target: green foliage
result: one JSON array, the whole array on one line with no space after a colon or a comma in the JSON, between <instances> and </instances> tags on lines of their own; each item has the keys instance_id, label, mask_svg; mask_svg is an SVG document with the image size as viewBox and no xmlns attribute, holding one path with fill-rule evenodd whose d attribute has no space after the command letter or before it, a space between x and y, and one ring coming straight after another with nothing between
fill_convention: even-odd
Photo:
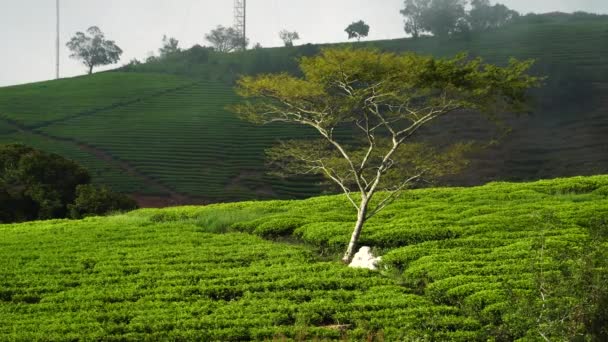
<instances>
[{"instance_id":1,"label":"green foliage","mask_svg":"<svg viewBox=\"0 0 608 342\"><path fill-rule=\"evenodd\" d=\"M119 210L131 210L137 207L133 200L124 195L115 193L104 187L99 188L90 184L90 174L78 164L55 154L46 153L24 145L0 145L0 214L0 222L17 222L42 219L63 218L67 217L78 218L89 215L100 215Z\"/></svg>"},{"instance_id":2,"label":"green foliage","mask_svg":"<svg viewBox=\"0 0 608 342\"><path fill-rule=\"evenodd\" d=\"M180 42L176 39L171 37L171 38L164 35L162 41L162 45L160 49L159 50L159 57L161 58L165 58L169 56L180 52L182 50L178 47L179 43Z\"/></svg>"},{"instance_id":3,"label":"green foliage","mask_svg":"<svg viewBox=\"0 0 608 342\"><path fill-rule=\"evenodd\" d=\"M113 64L119 61L123 52L112 40L106 40L104 35L98 27L92 26L85 31L90 35L88 36L82 32L77 32L75 35L66 45L72 53L69 57L81 60L84 65L88 68L88 73L91 74L95 66Z\"/></svg>"},{"instance_id":4,"label":"green foliage","mask_svg":"<svg viewBox=\"0 0 608 342\"><path fill-rule=\"evenodd\" d=\"M0 201L4 202L2 207L0 216L3 222L8 222L65 217L67 213L67 206L75 200L76 187L81 184L86 184L91 180L88 172L77 164L58 155L45 153L23 145L0 145Z\"/></svg>"},{"instance_id":5,"label":"green foliage","mask_svg":"<svg viewBox=\"0 0 608 342\"><path fill-rule=\"evenodd\" d=\"M412 35L415 39L420 37L424 33L426 29L424 25L424 15L428 10L432 0L404 0L404 8L400 12L405 18L405 24L404 28L405 32Z\"/></svg>"},{"instance_id":6,"label":"green foliage","mask_svg":"<svg viewBox=\"0 0 608 342\"><path fill-rule=\"evenodd\" d=\"M509 104L518 107L523 103L525 90L537 81L533 78L526 77L523 72L530 66L529 62L520 63L513 61L508 69L482 64L480 60L466 62L462 56L451 60L436 60L411 54L402 56L383 54L374 51L348 50L325 50L322 56L302 59L301 66L305 79L298 79L285 74L255 77L246 77L240 80L238 91L240 95L253 98L259 97L272 98L288 102L300 109L299 117L281 116L283 109L280 104L269 102L262 104L258 102L236 107L236 110L249 120L256 122L280 121L295 122L312 125L320 123L319 128L330 132L339 124L345 122L359 122L362 112L367 110L365 102L370 95L369 91L394 94L391 99L385 100L397 102L433 94L438 89L451 89L459 99L457 107L484 110L494 101L503 95L510 97ZM344 72L350 78L358 80L363 86L355 85L356 92L350 96L342 97L339 89L335 89L334 81L339 78ZM440 106L432 95L427 102L420 104L420 108L427 106ZM368 89L365 85L374 84L381 80L383 85L376 89ZM385 114L394 119L402 119L399 112ZM508 77L517 81L507 84L501 81ZM313 142L301 149L309 151ZM419 108L409 108L413 113L419 112ZM360 154L362 159L366 154L363 149ZM271 113L266 115L257 113Z\"/></svg>"},{"instance_id":7,"label":"green foliage","mask_svg":"<svg viewBox=\"0 0 608 342\"><path fill-rule=\"evenodd\" d=\"M348 35L348 39L357 38L357 41L360 41L360 39L368 36L370 27L364 21L360 20L361 21L351 23L345 30L345 31Z\"/></svg>"},{"instance_id":8,"label":"green foliage","mask_svg":"<svg viewBox=\"0 0 608 342\"><path fill-rule=\"evenodd\" d=\"M249 42L246 37L241 37L240 33L235 28L231 27L227 28L219 24L215 29L211 30L208 34L205 35L205 39L212 45L215 50L221 53L226 53L231 52L237 50L245 50Z\"/></svg>"},{"instance_id":9,"label":"green foliage","mask_svg":"<svg viewBox=\"0 0 608 342\"><path fill-rule=\"evenodd\" d=\"M99 187L89 184L84 184L76 187L75 199L72 204L68 204L69 217L76 219L88 216L98 216L113 212L126 211L133 210L138 208L137 203L132 199L126 195L113 192L105 187Z\"/></svg>"},{"instance_id":10,"label":"green foliage","mask_svg":"<svg viewBox=\"0 0 608 342\"><path fill-rule=\"evenodd\" d=\"M260 236L265 237L275 237L280 236L291 235L295 229L301 226L306 221L300 217L291 217L287 218L281 217L282 218L272 219L272 218L265 220L265 222L259 225L254 229L253 233Z\"/></svg>"},{"instance_id":11,"label":"green foliage","mask_svg":"<svg viewBox=\"0 0 608 342\"><path fill-rule=\"evenodd\" d=\"M469 22L470 26L473 31L483 31L491 29L496 29L513 22L519 18L519 13L513 10L511 10L503 4L496 4L492 6L489 0L471 0L472 9L468 13L467 21Z\"/></svg>"},{"instance_id":12,"label":"green foliage","mask_svg":"<svg viewBox=\"0 0 608 342\"><path fill-rule=\"evenodd\" d=\"M535 264L533 290L525 294L517 294L507 291L509 305L501 308L503 320L495 327L494 333L510 336L515 332L528 339L537 339L541 337L551 340L565 339L570 340L580 339L598 341L608 338L605 322L608 317L606 306L608 302L608 266L606 236L591 235L591 238L584 242L584 249L572 248L568 246L561 246L557 248L546 248L544 238L539 239L536 253L538 264ZM549 272L541 265L550 257L560 267L554 272Z\"/></svg>"},{"instance_id":13,"label":"green foliage","mask_svg":"<svg viewBox=\"0 0 608 342\"><path fill-rule=\"evenodd\" d=\"M268 151L273 164L283 170L297 174L318 174L325 177L343 191L358 213L358 219L343 260L347 263L352 257L362 228L366 221L388 205L401 190L420 179L432 180L445 175L457 173L466 166L465 154L472 144L453 143L440 153L427 143L412 142L412 137L421 135L421 128L443 116L453 116L464 110L473 110L490 115L501 112L520 111L524 107L527 89L538 85L538 79L525 74L532 62L519 62L513 59L506 68L483 64L480 58L468 62L463 55L449 60L418 56L414 54L398 55L363 49L325 49L319 56L302 58L299 64L304 77L295 77L284 73L280 74L242 77L238 82L237 93L249 100L243 104L234 106L234 110L243 118L252 122L266 124L278 122L295 124L314 128L321 137L320 141L292 139ZM369 202L379 190L390 191L376 206L370 206ZM352 135L343 137L333 133L345 126L352 127Z\"/></svg>"},{"instance_id":14,"label":"green foliage","mask_svg":"<svg viewBox=\"0 0 608 342\"><path fill-rule=\"evenodd\" d=\"M298 32L294 31L280 30L279 35L280 39L284 42L285 47L293 47L294 45L293 41L301 39L300 38Z\"/></svg>"},{"instance_id":15,"label":"green foliage","mask_svg":"<svg viewBox=\"0 0 608 342\"><path fill-rule=\"evenodd\" d=\"M420 37L423 33L428 32L439 37L446 37L455 33L467 33L471 30L475 32L481 32L501 27L513 22L519 18L519 13L510 9L502 4L491 5L489 0L472 0L470 12L465 10L467 4L467 0L404 0L404 8L400 12L405 18L405 32L416 38Z\"/></svg>"},{"instance_id":16,"label":"green foliage","mask_svg":"<svg viewBox=\"0 0 608 342\"><path fill-rule=\"evenodd\" d=\"M198 207L178 207L159 210L145 209L104 218L93 217L78 221L51 221L0 226L0 317L8 317L0 327L0 339L13 340L119 339L220 340L379 340L396 341L422 339L443 341L542 340L541 333L553 340L577 335L582 339L604 341L607 300L606 197L594 190L608 185L607 175L524 183L494 183L475 188L420 189L407 191L395 204L372 219L362 238L383 256L382 272L352 269L335 262L320 262L315 250L346 245L355 212L344 211L344 196L328 196L299 201L244 202ZM236 230L274 237L292 232L291 236L307 243L308 247L296 244L271 242ZM561 193L564 188L581 189L578 193Z\"/></svg>"},{"instance_id":17,"label":"green foliage","mask_svg":"<svg viewBox=\"0 0 608 342\"><path fill-rule=\"evenodd\" d=\"M365 102L373 91L387 95L385 106L405 100L420 99L422 103L409 109L418 115L423 114L420 110L426 106L441 106L438 90L443 90L457 108L485 111L495 110L496 101L504 105L513 105L518 109L525 99L525 91L538 83L538 79L525 74L531 65L531 61L520 62L512 60L507 68L482 63L481 59L468 60L462 55L452 59L438 59L412 54L398 55L370 50L338 49L325 49L319 57L302 58L300 65L304 78L298 78L285 74L244 77L238 83L237 94L249 98L275 99L279 103L261 103L257 102L235 107L246 118L255 122L280 121L294 122L296 117L282 116L281 100L296 106L303 122L320 123L323 129L333 129L338 123L357 121L368 109ZM348 78L345 85L348 89L340 89L336 83L345 73ZM399 118L401 112L388 110L386 114L393 119ZM342 96L351 86L353 93Z\"/></svg>"},{"instance_id":18,"label":"green foliage","mask_svg":"<svg viewBox=\"0 0 608 342\"><path fill-rule=\"evenodd\" d=\"M439 37L446 37L456 32L461 22L465 20L466 15L465 6L467 2L466 0L430 0L430 3L426 9L421 13L421 25L423 29Z\"/></svg>"}]
</instances>

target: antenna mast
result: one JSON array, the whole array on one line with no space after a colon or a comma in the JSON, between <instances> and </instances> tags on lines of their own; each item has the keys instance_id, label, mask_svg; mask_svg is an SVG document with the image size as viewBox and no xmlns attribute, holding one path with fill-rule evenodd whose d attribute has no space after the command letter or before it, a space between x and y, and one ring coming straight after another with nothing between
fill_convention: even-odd
<instances>
[{"instance_id":1,"label":"antenna mast","mask_svg":"<svg viewBox=\"0 0 608 342\"><path fill-rule=\"evenodd\" d=\"M56 78L59 79L60 75L60 0L56 0Z\"/></svg>"},{"instance_id":2,"label":"antenna mast","mask_svg":"<svg viewBox=\"0 0 608 342\"><path fill-rule=\"evenodd\" d=\"M234 0L234 29L238 32L243 43L243 51L246 47L246 38L247 40L246 31L246 0Z\"/></svg>"}]
</instances>

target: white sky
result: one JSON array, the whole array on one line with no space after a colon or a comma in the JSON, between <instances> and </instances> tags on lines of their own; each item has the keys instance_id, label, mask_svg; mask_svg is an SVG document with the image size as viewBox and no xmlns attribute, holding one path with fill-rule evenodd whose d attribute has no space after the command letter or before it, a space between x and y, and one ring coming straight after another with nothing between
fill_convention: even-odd
<instances>
[{"instance_id":1,"label":"white sky","mask_svg":"<svg viewBox=\"0 0 608 342\"><path fill-rule=\"evenodd\" d=\"M163 33L180 40L180 47L188 48L195 44L205 45L204 34L218 25L231 26L233 22L233 0L61 0L61 77L67 77L82 74L86 69L77 61L69 58L69 52L64 44L78 31L84 31L90 26L96 25L124 51L120 64L124 64L133 58L144 59L152 52L157 53ZM296 30L302 39L295 44L336 42L346 40L345 27L352 22L362 19L371 26L369 40L404 37L403 18L398 12L403 6L403 0L248 0L248 35L252 44L259 42L266 47L282 45L277 33L282 29ZM11 85L51 79L55 76L55 0L0 0L0 41L3 47L0 53L0 86ZM599 13L608 13L608 0L504 0L497 1L523 13L534 12L540 13L556 11L569 12L580 10Z\"/></svg>"}]
</instances>

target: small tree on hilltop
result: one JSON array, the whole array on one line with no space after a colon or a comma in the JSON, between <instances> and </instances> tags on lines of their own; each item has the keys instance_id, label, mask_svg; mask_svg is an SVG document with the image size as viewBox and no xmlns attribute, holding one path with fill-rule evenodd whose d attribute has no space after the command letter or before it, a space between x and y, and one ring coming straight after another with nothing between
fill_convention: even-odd
<instances>
[{"instance_id":1,"label":"small tree on hilltop","mask_svg":"<svg viewBox=\"0 0 608 342\"><path fill-rule=\"evenodd\" d=\"M280 37L283 41L285 46L288 47L292 47L294 46L293 42L300 39L298 32L294 31L292 32L285 30L283 30L278 33Z\"/></svg>"},{"instance_id":2,"label":"small tree on hilltop","mask_svg":"<svg viewBox=\"0 0 608 342\"><path fill-rule=\"evenodd\" d=\"M249 42L246 38L242 37L237 30L231 27L227 28L219 24L216 28L209 33L205 35L205 39L213 46L216 51L226 53L231 52L237 50L245 50Z\"/></svg>"},{"instance_id":3,"label":"small tree on hilltop","mask_svg":"<svg viewBox=\"0 0 608 342\"><path fill-rule=\"evenodd\" d=\"M179 45L179 41L178 40L174 38L170 38L165 35L164 34L162 41L162 46L159 50L159 56L162 58L179 52L182 50L177 46Z\"/></svg>"},{"instance_id":4,"label":"small tree on hilltop","mask_svg":"<svg viewBox=\"0 0 608 342\"><path fill-rule=\"evenodd\" d=\"M66 45L73 53L69 57L81 60L84 65L88 67L88 74L92 74L94 66L113 64L119 61L123 52L112 40L106 40L104 35L98 27L92 26L85 31L90 35L78 31L76 34Z\"/></svg>"},{"instance_id":5,"label":"small tree on hilltop","mask_svg":"<svg viewBox=\"0 0 608 342\"><path fill-rule=\"evenodd\" d=\"M358 40L359 42L362 37L366 37L368 36L370 27L364 21L360 20L361 21L351 23L345 30L345 31L348 35L348 39L357 38L357 42Z\"/></svg>"},{"instance_id":6,"label":"small tree on hilltop","mask_svg":"<svg viewBox=\"0 0 608 342\"><path fill-rule=\"evenodd\" d=\"M511 112L523 109L526 90L539 81L525 73L532 63L512 60L506 68L481 63L480 59L468 60L462 55L453 59L434 59L413 54L399 55L372 50L326 49L319 56L300 59L302 78L285 74L246 76L238 80L237 93L250 100L233 108L240 116L255 123L286 122L312 127L321 135L319 140L291 140L271 149L267 154L284 172L305 174L316 173L322 174L341 188L349 202L356 209L357 218L343 261L351 261L364 223L393 201L402 191L417 180L433 178L461 170L466 164L464 156L469 144L455 143L441 150L420 142L411 142L420 128L443 116L453 116L467 109L487 113L497 110ZM336 133L336 128L347 126L358 134L344 138Z\"/></svg>"}]
</instances>

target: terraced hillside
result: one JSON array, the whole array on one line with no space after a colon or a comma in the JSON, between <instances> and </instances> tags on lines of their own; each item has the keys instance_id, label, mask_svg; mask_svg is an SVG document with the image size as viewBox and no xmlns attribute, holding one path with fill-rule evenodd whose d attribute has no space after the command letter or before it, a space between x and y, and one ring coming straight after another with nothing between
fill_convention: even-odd
<instances>
[{"instance_id":1,"label":"terraced hillside","mask_svg":"<svg viewBox=\"0 0 608 342\"><path fill-rule=\"evenodd\" d=\"M108 184L120 191L145 195L170 196L174 203L197 201L185 196L198 197L215 201L275 197L298 197L309 196L319 191L306 180L286 181L269 177L264 174L264 149L278 139L301 136L305 136L306 132L278 126L258 128L236 118L234 114L226 111L224 107L238 100L230 87L220 82L194 80L176 76L159 74L105 73L90 77L48 83L45 94L35 93L41 98L32 98L23 92L32 90L24 87L6 88L1 102L3 106L0 110L4 133L0 138L3 143L17 141L67 156L81 163L90 170L98 183ZM33 108L22 102L25 98L37 102L37 106L53 108L47 115L36 115ZM96 94L90 82L102 89ZM130 90L122 92L122 86Z\"/></svg>"},{"instance_id":2,"label":"terraced hillside","mask_svg":"<svg viewBox=\"0 0 608 342\"><path fill-rule=\"evenodd\" d=\"M145 209L122 215L78 221L61 220L0 226L0 340L29 341L56 340L246 340L459 341L568 340L573 337L605 340L608 296L608 175L517 184L495 183L480 187L413 190L371 220L360 238L383 256L382 272L350 269L339 263L337 252L346 246L355 215L343 196L320 197L301 201L250 202L164 209Z\"/></svg>"},{"instance_id":3,"label":"terraced hillside","mask_svg":"<svg viewBox=\"0 0 608 342\"><path fill-rule=\"evenodd\" d=\"M294 59L299 56L316 54L320 46L306 45L292 48L257 49L241 53L219 54L196 48L166 59L96 75L0 89L0 142L22 142L75 159L91 170L96 182L109 185L116 190L138 194L139 198L164 197L158 205L192 202L213 202L261 198L299 198L320 193L315 179L279 179L267 176L263 151L278 139L311 134L288 126L255 127L239 120L224 107L239 100L232 92L232 83L238 75L281 71L296 72ZM412 51L439 56L451 56L462 51L502 65L511 57L537 59L534 73L548 77L543 88L535 92L535 108L532 114L512 120L513 132L497 146L475 157L469 170L461 176L449 180L451 184L471 185L493 180L524 180L577 175L588 175L608 172L608 43L608 17L552 14L525 18L516 24L494 31L454 37L446 41L434 38L404 39L361 43L357 46L372 46L399 52ZM468 121L466 139L483 134L488 130L484 123L472 124ZM457 126L447 123L429 134L439 141L447 139L443 132L459 130Z\"/></svg>"}]
</instances>

